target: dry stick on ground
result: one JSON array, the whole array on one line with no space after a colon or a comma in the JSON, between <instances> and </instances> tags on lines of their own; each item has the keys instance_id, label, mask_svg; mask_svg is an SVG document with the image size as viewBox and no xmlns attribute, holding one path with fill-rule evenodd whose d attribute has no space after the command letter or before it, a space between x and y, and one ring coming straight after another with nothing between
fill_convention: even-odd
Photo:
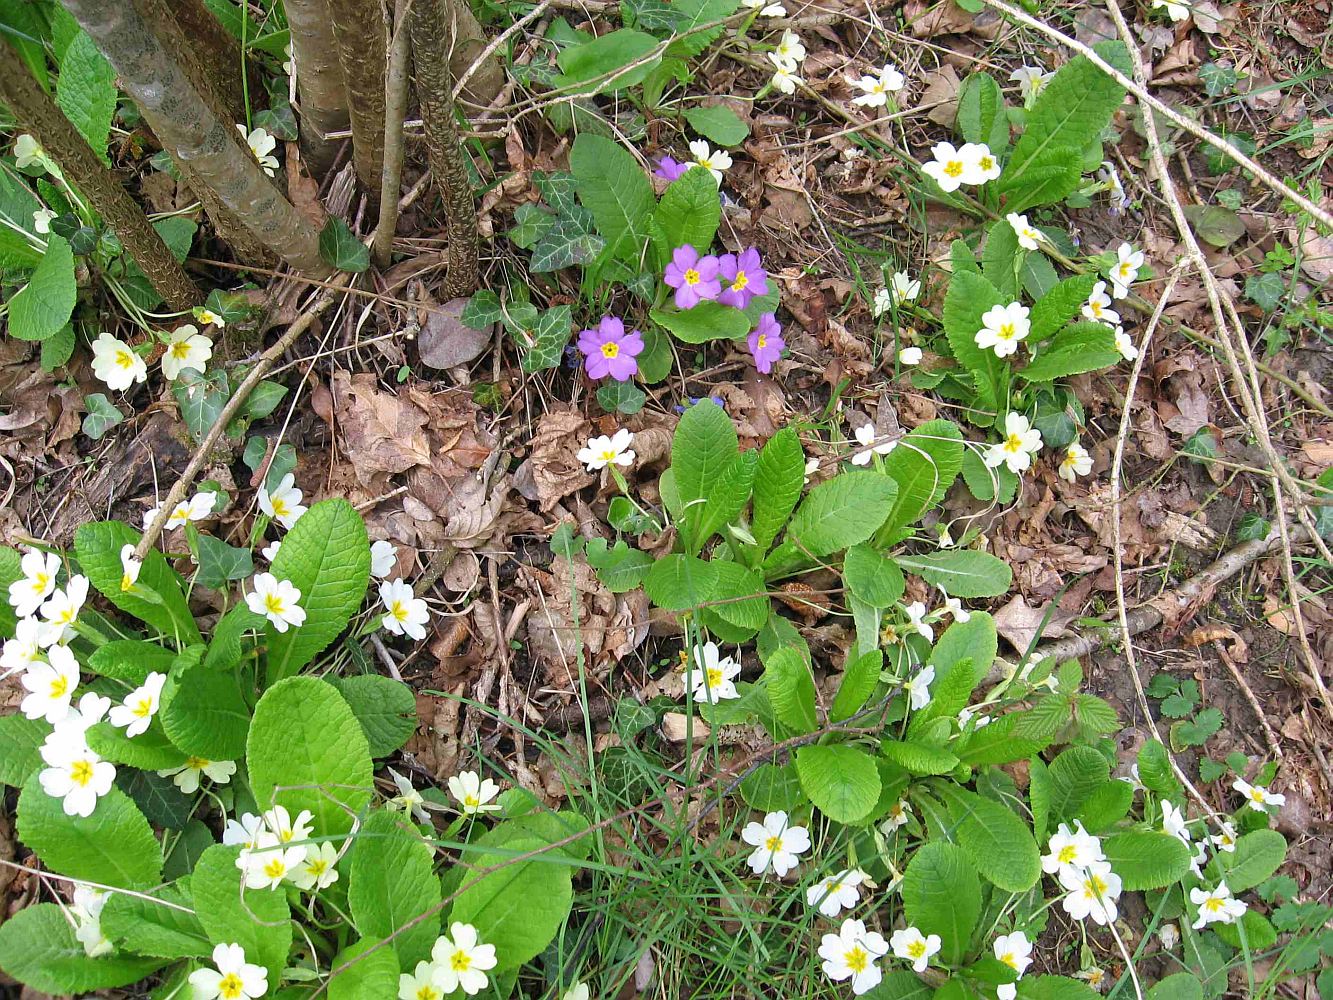
<instances>
[{"instance_id":1,"label":"dry stick on ground","mask_svg":"<svg viewBox=\"0 0 1333 1000\"><path fill-rule=\"evenodd\" d=\"M327 275L331 269L320 259L317 231L270 182L253 156L238 143L234 124L219 119L138 10L130 3L103 3L98 0L63 0L64 5L116 70L121 88L130 95L164 146L187 165L258 238L293 267L313 274Z\"/></svg>"},{"instance_id":2,"label":"dry stick on ground","mask_svg":"<svg viewBox=\"0 0 1333 1000\"><path fill-rule=\"evenodd\" d=\"M0 76L0 98L59 165L65 177L88 198L154 287L173 309L184 310L201 303L204 297L149 222L142 209L126 191L119 177L99 160L87 142L37 82L7 42L0 42L0 52L8 52L9 67Z\"/></svg>"},{"instance_id":3,"label":"dry stick on ground","mask_svg":"<svg viewBox=\"0 0 1333 1000\"><path fill-rule=\"evenodd\" d=\"M385 92L387 33L379 0L327 0L335 40L344 78L351 121L354 169L372 210L378 210L384 161Z\"/></svg>"},{"instance_id":4,"label":"dry stick on ground","mask_svg":"<svg viewBox=\"0 0 1333 1000\"><path fill-rule=\"evenodd\" d=\"M1221 641L1213 640L1212 644L1218 656L1226 666L1247 700L1263 728L1267 745L1276 758L1280 760L1285 757L1279 741L1268 720L1259 701Z\"/></svg>"},{"instance_id":5,"label":"dry stick on ground","mask_svg":"<svg viewBox=\"0 0 1333 1000\"><path fill-rule=\"evenodd\" d=\"M182 475L172 487L154 519L146 527L135 553L135 558L142 560L160 536L172 511L184 498L226 427L237 414L254 388L282 355L339 297L336 293L352 278L344 273L335 278L318 296L313 304L289 326L282 336L265 350L237 388L195 451Z\"/></svg>"},{"instance_id":6,"label":"dry stick on ground","mask_svg":"<svg viewBox=\"0 0 1333 1000\"><path fill-rule=\"evenodd\" d=\"M1287 470L1271 439L1262 406L1262 397L1243 328L1238 324L1233 330L1230 319L1222 305L1222 293L1187 220L1159 142L1153 115L1146 113L1143 117L1147 143L1158 175L1158 183L1188 256L1203 281L1221 343L1251 429L1263 449L1276 476L1271 481L1274 497L1274 518L1282 543L1282 563L1290 598L1295 632L1310 675L1323 701L1325 713L1333 719L1333 703L1322 677L1319 660L1311 649L1305 627L1284 500L1284 489L1291 495L1297 513L1313 541L1327 561L1333 562L1333 557L1315 529L1308 511L1300 505L1301 491ZM1147 72L1130 30L1114 0L1107 0L1107 7L1128 49L1141 98L1156 103L1145 90ZM1248 378L1236 354L1233 337L1243 343L1249 366ZM1115 555L1119 560L1119 542L1117 537Z\"/></svg>"},{"instance_id":7,"label":"dry stick on ground","mask_svg":"<svg viewBox=\"0 0 1333 1000\"><path fill-rule=\"evenodd\" d=\"M350 120L343 71L338 57L326 0L283 0L288 23L298 91L300 147L303 161L313 176L321 180L336 160L338 142L329 138L329 134L347 129Z\"/></svg>"},{"instance_id":8,"label":"dry stick on ground","mask_svg":"<svg viewBox=\"0 0 1333 1000\"><path fill-rule=\"evenodd\" d=\"M395 6L394 29L385 84L384 152L378 221L372 243L372 256L377 267L385 268L389 265L399 210L399 199L404 151L403 124L406 114L411 56L408 23L413 0L398 0Z\"/></svg>"},{"instance_id":9,"label":"dry stick on ground","mask_svg":"<svg viewBox=\"0 0 1333 1000\"><path fill-rule=\"evenodd\" d=\"M477 286L479 247L476 214L462 146L457 131L449 65L449 12L454 5L446 0L416 0L409 20L418 96L423 118L431 174L440 190L446 213L449 240L447 268L444 289L448 299L469 295Z\"/></svg>"}]
</instances>

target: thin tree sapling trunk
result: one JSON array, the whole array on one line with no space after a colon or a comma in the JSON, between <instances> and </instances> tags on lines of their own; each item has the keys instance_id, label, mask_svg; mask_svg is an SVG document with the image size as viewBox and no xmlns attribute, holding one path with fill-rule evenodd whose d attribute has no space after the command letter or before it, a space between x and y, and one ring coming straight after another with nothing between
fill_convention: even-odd
<instances>
[{"instance_id":1,"label":"thin tree sapling trunk","mask_svg":"<svg viewBox=\"0 0 1333 1000\"><path fill-rule=\"evenodd\" d=\"M348 129L350 120L347 93L327 0L285 0L284 5L289 28L297 83L301 153L307 168L314 177L322 179L333 164L337 154L338 140L326 138L329 134Z\"/></svg>"},{"instance_id":2,"label":"thin tree sapling trunk","mask_svg":"<svg viewBox=\"0 0 1333 1000\"><path fill-rule=\"evenodd\" d=\"M61 0L64 6L86 31L117 72L120 85L136 103L164 147L192 170L200 183L215 192L222 202L262 243L298 271L323 276L331 270L320 257L317 232L267 178L254 158L239 142L234 123L218 117L149 24L130 2L107 3L100 0Z\"/></svg>"},{"instance_id":3,"label":"thin tree sapling trunk","mask_svg":"<svg viewBox=\"0 0 1333 1000\"><path fill-rule=\"evenodd\" d=\"M58 163L65 178L89 201L120 241L157 292L174 310L185 310L202 303L204 297L155 230L140 207L126 191L116 173L101 162L86 141L31 74L16 52L5 42L0 42L0 55L4 56L9 68L0 73L0 97L24 128L31 132L46 152Z\"/></svg>"},{"instance_id":4,"label":"thin tree sapling trunk","mask_svg":"<svg viewBox=\"0 0 1333 1000\"><path fill-rule=\"evenodd\" d=\"M234 121L246 122L246 88L242 80L242 64L240 43L219 21L201 0L170 0L170 10L189 45L190 50L196 54L202 72ZM252 100L262 96L261 79L252 62L246 65Z\"/></svg>"},{"instance_id":5,"label":"thin tree sapling trunk","mask_svg":"<svg viewBox=\"0 0 1333 1000\"><path fill-rule=\"evenodd\" d=\"M476 288L478 277L478 238L476 213L463 149L455 121L455 107L452 97L453 78L449 68L450 6L447 0L414 0L410 26L418 99L423 117L430 169L445 207L449 240L445 289L447 298L467 296Z\"/></svg>"},{"instance_id":6,"label":"thin tree sapling trunk","mask_svg":"<svg viewBox=\"0 0 1333 1000\"><path fill-rule=\"evenodd\" d=\"M378 207L382 179L384 148L386 53L389 43L380 0L327 0L339 57L342 67L351 119L354 169L373 212Z\"/></svg>"}]
</instances>

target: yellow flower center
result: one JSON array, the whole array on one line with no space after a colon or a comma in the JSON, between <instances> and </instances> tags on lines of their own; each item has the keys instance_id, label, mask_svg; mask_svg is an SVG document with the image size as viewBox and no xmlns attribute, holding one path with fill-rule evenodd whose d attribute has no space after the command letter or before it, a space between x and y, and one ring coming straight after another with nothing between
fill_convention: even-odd
<instances>
[{"instance_id":1,"label":"yellow flower center","mask_svg":"<svg viewBox=\"0 0 1333 1000\"><path fill-rule=\"evenodd\" d=\"M278 497L273 497L270 501L275 516L285 516L290 512L285 499Z\"/></svg>"},{"instance_id":2,"label":"yellow flower center","mask_svg":"<svg viewBox=\"0 0 1333 1000\"><path fill-rule=\"evenodd\" d=\"M760 334L757 338L756 344L757 348L763 349L767 346L767 340L766 335Z\"/></svg>"},{"instance_id":3,"label":"yellow flower center","mask_svg":"<svg viewBox=\"0 0 1333 1000\"><path fill-rule=\"evenodd\" d=\"M716 668L710 668L706 670L707 681L710 688L718 688L723 682L723 675L721 670Z\"/></svg>"},{"instance_id":4,"label":"yellow flower center","mask_svg":"<svg viewBox=\"0 0 1333 1000\"><path fill-rule=\"evenodd\" d=\"M908 944L906 949L909 955L913 959L919 959L924 956L926 949L926 945L924 941L918 940Z\"/></svg>"},{"instance_id":5,"label":"yellow flower center","mask_svg":"<svg viewBox=\"0 0 1333 1000\"><path fill-rule=\"evenodd\" d=\"M765 845L766 849L772 852L776 852L782 849L783 843L781 836L774 835L767 838Z\"/></svg>"},{"instance_id":6,"label":"yellow flower center","mask_svg":"<svg viewBox=\"0 0 1333 1000\"><path fill-rule=\"evenodd\" d=\"M864 973L868 966L869 956L867 951L858 945L854 947L844 955L844 960L847 966L853 973L859 974Z\"/></svg>"},{"instance_id":7,"label":"yellow flower center","mask_svg":"<svg viewBox=\"0 0 1333 1000\"><path fill-rule=\"evenodd\" d=\"M736 277L731 285L731 289L738 292L743 290L748 286L749 280L744 271L738 271Z\"/></svg>"},{"instance_id":8,"label":"yellow flower center","mask_svg":"<svg viewBox=\"0 0 1333 1000\"><path fill-rule=\"evenodd\" d=\"M38 593L42 593L46 590L50 583L50 576L45 572L39 572L32 580L31 585L34 592Z\"/></svg>"},{"instance_id":9,"label":"yellow flower center","mask_svg":"<svg viewBox=\"0 0 1333 1000\"><path fill-rule=\"evenodd\" d=\"M1001 956L1000 960L1005 964L1017 970L1016 960L1014 954L1011 952L1007 952Z\"/></svg>"},{"instance_id":10,"label":"yellow flower center","mask_svg":"<svg viewBox=\"0 0 1333 1000\"><path fill-rule=\"evenodd\" d=\"M123 592L128 591L133 587L134 581L128 573L124 573L121 581L120 588Z\"/></svg>"},{"instance_id":11,"label":"yellow flower center","mask_svg":"<svg viewBox=\"0 0 1333 1000\"><path fill-rule=\"evenodd\" d=\"M1091 898L1100 898L1108 888L1108 884L1099 875L1091 875L1084 881L1084 887L1085 895Z\"/></svg>"},{"instance_id":12,"label":"yellow flower center","mask_svg":"<svg viewBox=\"0 0 1333 1000\"><path fill-rule=\"evenodd\" d=\"M1131 267L1128 262L1123 262L1118 267L1118 273L1123 278L1127 278L1138 269Z\"/></svg>"},{"instance_id":13,"label":"yellow flower center","mask_svg":"<svg viewBox=\"0 0 1333 1000\"><path fill-rule=\"evenodd\" d=\"M211 763L209 760L194 756L188 756L186 763L186 767L193 770L202 770Z\"/></svg>"},{"instance_id":14,"label":"yellow flower center","mask_svg":"<svg viewBox=\"0 0 1333 1000\"><path fill-rule=\"evenodd\" d=\"M684 279L686 284L692 286L699 283L701 279L700 273L697 269L692 268L685 270Z\"/></svg>"},{"instance_id":15,"label":"yellow flower center","mask_svg":"<svg viewBox=\"0 0 1333 1000\"><path fill-rule=\"evenodd\" d=\"M450 966L456 972L463 972L468 971L472 963L471 957L462 948L454 951L450 958Z\"/></svg>"},{"instance_id":16,"label":"yellow flower center","mask_svg":"<svg viewBox=\"0 0 1333 1000\"><path fill-rule=\"evenodd\" d=\"M152 699L148 697L140 698L132 710L132 714L139 718L147 718L151 716L153 712L153 706Z\"/></svg>"},{"instance_id":17,"label":"yellow flower center","mask_svg":"<svg viewBox=\"0 0 1333 1000\"><path fill-rule=\"evenodd\" d=\"M984 171L989 171L994 167L995 163L994 159L988 156L984 156L978 161L980 168Z\"/></svg>"},{"instance_id":18,"label":"yellow flower center","mask_svg":"<svg viewBox=\"0 0 1333 1000\"><path fill-rule=\"evenodd\" d=\"M1004 323L999 328L997 335L1003 340L1007 341L1014 338L1016 331L1014 323Z\"/></svg>"},{"instance_id":19,"label":"yellow flower center","mask_svg":"<svg viewBox=\"0 0 1333 1000\"><path fill-rule=\"evenodd\" d=\"M423 985L417 991L415 995L415 1000L441 1000L442 994L430 985Z\"/></svg>"},{"instance_id":20,"label":"yellow flower center","mask_svg":"<svg viewBox=\"0 0 1333 1000\"><path fill-rule=\"evenodd\" d=\"M190 348L187 341L179 341L172 344L170 349L173 357L182 361L189 356Z\"/></svg>"},{"instance_id":21,"label":"yellow flower center","mask_svg":"<svg viewBox=\"0 0 1333 1000\"><path fill-rule=\"evenodd\" d=\"M481 804L478 796L473 794L468 794L464 796L464 805L468 808L478 808Z\"/></svg>"},{"instance_id":22,"label":"yellow flower center","mask_svg":"<svg viewBox=\"0 0 1333 1000\"><path fill-rule=\"evenodd\" d=\"M264 864L263 873L271 879L276 880L284 876L286 872L286 865L283 859L280 855L276 855Z\"/></svg>"},{"instance_id":23,"label":"yellow flower center","mask_svg":"<svg viewBox=\"0 0 1333 1000\"><path fill-rule=\"evenodd\" d=\"M54 699L62 697L67 693L69 686L67 678L63 675L59 675L50 683L50 698Z\"/></svg>"},{"instance_id":24,"label":"yellow flower center","mask_svg":"<svg viewBox=\"0 0 1333 1000\"><path fill-rule=\"evenodd\" d=\"M307 869L310 874L317 877L322 876L327 870L329 866L327 861L321 859L307 863Z\"/></svg>"},{"instance_id":25,"label":"yellow flower center","mask_svg":"<svg viewBox=\"0 0 1333 1000\"><path fill-rule=\"evenodd\" d=\"M1077 848L1071 844L1060 849L1057 856L1058 861L1062 864L1070 864L1077 858Z\"/></svg>"},{"instance_id":26,"label":"yellow flower center","mask_svg":"<svg viewBox=\"0 0 1333 1000\"><path fill-rule=\"evenodd\" d=\"M408 611L404 604L398 600L394 600L390 609L390 613L398 622L405 622L408 616Z\"/></svg>"},{"instance_id":27,"label":"yellow flower center","mask_svg":"<svg viewBox=\"0 0 1333 1000\"><path fill-rule=\"evenodd\" d=\"M606 359L613 359L617 357L620 351L619 344L612 342L608 342L601 345L601 352Z\"/></svg>"},{"instance_id":28,"label":"yellow flower center","mask_svg":"<svg viewBox=\"0 0 1333 1000\"><path fill-rule=\"evenodd\" d=\"M1217 897L1213 897L1206 900L1204 905L1207 910L1212 913L1217 913L1221 911L1223 907L1224 900Z\"/></svg>"},{"instance_id":29,"label":"yellow flower center","mask_svg":"<svg viewBox=\"0 0 1333 1000\"><path fill-rule=\"evenodd\" d=\"M1004 446L1005 451L1011 453L1017 453L1023 451L1023 442L1021 436L1014 434L1010 434L1006 439ZM1066 848L1063 850L1070 850L1073 848Z\"/></svg>"},{"instance_id":30,"label":"yellow flower center","mask_svg":"<svg viewBox=\"0 0 1333 1000\"><path fill-rule=\"evenodd\" d=\"M127 350L122 349L117 351L114 357L114 363L119 367L123 369L129 369L133 364L133 355Z\"/></svg>"},{"instance_id":31,"label":"yellow flower center","mask_svg":"<svg viewBox=\"0 0 1333 1000\"><path fill-rule=\"evenodd\" d=\"M1261 803L1265 802L1265 796L1263 790L1256 788L1252 788L1249 794L1249 796L1253 801Z\"/></svg>"},{"instance_id":32,"label":"yellow flower center","mask_svg":"<svg viewBox=\"0 0 1333 1000\"><path fill-rule=\"evenodd\" d=\"M89 784L93 777L94 769L91 761L87 760L78 760L72 764L70 772L70 777L73 782L81 787L85 787Z\"/></svg>"},{"instance_id":33,"label":"yellow flower center","mask_svg":"<svg viewBox=\"0 0 1333 1000\"><path fill-rule=\"evenodd\" d=\"M229 973L218 981L218 996L227 1000L235 1000L243 995L243 982L237 974Z\"/></svg>"},{"instance_id":34,"label":"yellow flower center","mask_svg":"<svg viewBox=\"0 0 1333 1000\"><path fill-rule=\"evenodd\" d=\"M284 612L285 608L282 598L277 593L271 593L264 596L264 603L267 613L280 614Z\"/></svg>"},{"instance_id":35,"label":"yellow flower center","mask_svg":"<svg viewBox=\"0 0 1333 1000\"><path fill-rule=\"evenodd\" d=\"M955 178L960 177L964 171L964 164L959 160L953 160L947 162L942 170L947 176Z\"/></svg>"},{"instance_id":36,"label":"yellow flower center","mask_svg":"<svg viewBox=\"0 0 1333 1000\"><path fill-rule=\"evenodd\" d=\"M618 454L612 449L604 449L599 456L603 462L611 462L615 460Z\"/></svg>"}]
</instances>

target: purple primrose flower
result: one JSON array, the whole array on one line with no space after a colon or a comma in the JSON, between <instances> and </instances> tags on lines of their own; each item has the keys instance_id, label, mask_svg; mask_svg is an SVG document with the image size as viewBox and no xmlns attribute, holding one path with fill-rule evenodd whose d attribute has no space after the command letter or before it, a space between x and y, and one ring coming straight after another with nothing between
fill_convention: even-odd
<instances>
[{"instance_id":1,"label":"purple primrose flower","mask_svg":"<svg viewBox=\"0 0 1333 1000\"><path fill-rule=\"evenodd\" d=\"M740 255L726 254L719 257L719 273L722 280L722 290L717 299L721 304L741 309L746 308L752 299L769 291L766 272L763 268L759 252L752 247L743 251Z\"/></svg>"},{"instance_id":2,"label":"purple primrose flower","mask_svg":"<svg viewBox=\"0 0 1333 1000\"><path fill-rule=\"evenodd\" d=\"M689 169L696 165L692 162L679 162L669 155L664 155L659 159L654 175L665 180L673 182L680 177Z\"/></svg>"},{"instance_id":3,"label":"purple primrose flower","mask_svg":"<svg viewBox=\"0 0 1333 1000\"><path fill-rule=\"evenodd\" d=\"M757 327L748 335L747 344L753 356L756 367L761 374L769 374L785 348L785 343L781 335L781 327L777 322L773 313L764 313L760 318Z\"/></svg>"},{"instance_id":4,"label":"purple primrose flower","mask_svg":"<svg viewBox=\"0 0 1333 1000\"><path fill-rule=\"evenodd\" d=\"M676 306L681 309L690 309L701 301L717 299L721 291L721 284L719 280L719 260L711 255L701 257L693 246L687 244L674 249L671 263L665 268L664 281L668 286L676 289L674 299Z\"/></svg>"},{"instance_id":5,"label":"purple primrose flower","mask_svg":"<svg viewBox=\"0 0 1333 1000\"><path fill-rule=\"evenodd\" d=\"M616 381L626 382L638 372L638 365L635 359L645 348L641 333L636 330L626 333L623 323L618 317L604 316L596 329L586 329L580 332L577 347L585 358L586 370L590 379L597 380L609 375Z\"/></svg>"}]
</instances>

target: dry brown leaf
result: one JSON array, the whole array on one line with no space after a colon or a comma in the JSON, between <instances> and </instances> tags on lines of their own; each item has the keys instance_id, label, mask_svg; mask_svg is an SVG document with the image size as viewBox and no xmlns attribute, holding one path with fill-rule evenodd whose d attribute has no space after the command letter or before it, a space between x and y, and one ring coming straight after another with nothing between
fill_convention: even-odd
<instances>
[{"instance_id":1,"label":"dry brown leaf","mask_svg":"<svg viewBox=\"0 0 1333 1000\"><path fill-rule=\"evenodd\" d=\"M1049 603L1038 608L1030 607L1021 595L1015 594L1005 606L995 613L994 621L997 632L1019 652L1026 652L1037 638L1046 639L1058 638L1067 634L1065 626L1074 619L1075 615L1064 612L1059 607Z\"/></svg>"},{"instance_id":2,"label":"dry brown leaf","mask_svg":"<svg viewBox=\"0 0 1333 1000\"><path fill-rule=\"evenodd\" d=\"M523 464L528 467L535 484L541 510L549 513L562 498L594 483L596 479L574 455L589 437L587 420L574 409L550 410L539 418L536 432L530 444L531 457Z\"/></svg>"},{"instance_id":3,"label":"dry brown leaf","mask_svg":"<svg viewBox=\"0 0 1333 1000\"><path fill-rule=\"evenodd\" d=\"M430 309L417 341L422 363L439 370L470 363L486 350L493 338L493 324L482 330L474 330L461 321L462 312L468 302L468 298L457 298Z\"/></svg>"},{"instance_id":4,"label":"dry brown leaf","mask_svg":"<svg viewBox=\"0 0 1333 1000\"><path fill-rule=\"evenodd\" d=\"M404 396L380 391L374 375L336 371L331 382L336 414L343 438L343 447L361 482L369 487L376 474L399 474L418 466L430 466L431 450L426 429L428 415Z\"/></svg>"}]
</instances>

